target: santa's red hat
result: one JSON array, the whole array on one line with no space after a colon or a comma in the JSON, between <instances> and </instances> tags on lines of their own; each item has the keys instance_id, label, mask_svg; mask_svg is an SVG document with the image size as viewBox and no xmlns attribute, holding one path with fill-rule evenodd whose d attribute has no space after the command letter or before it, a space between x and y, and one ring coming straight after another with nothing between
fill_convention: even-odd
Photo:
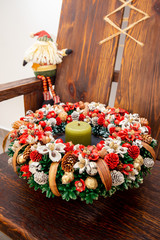
<instances>
[{"instance_id":1,"label":"santa's red hat","mask_svg":"<svg viewBox=\"0 0 160 240\"><path fill-rule=\"evenodd\" d=\"M31 33L30 36L33 37L37 36L38 37L37 40L42 41L50 41L48 40L52 41L53 41L53 40L50 35L50 33L49 35L46 31L42 30L42 31L35 33Z\"/></svg>"}]
</instances>

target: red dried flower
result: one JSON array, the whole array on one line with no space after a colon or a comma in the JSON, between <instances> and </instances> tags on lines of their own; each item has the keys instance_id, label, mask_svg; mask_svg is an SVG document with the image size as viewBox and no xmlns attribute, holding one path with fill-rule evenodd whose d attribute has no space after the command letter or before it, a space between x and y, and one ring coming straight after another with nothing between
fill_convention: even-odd
<instances>
[{"instance_id":1,"label":"red dried flower","mask_svg":"<svg viewBox=\"0 0 160 240\"><path fill-rule=\"evenodd\" d=\"M85 117L85 115L84 114L80 114L79 117L79 121L84 121Z\"/></svg>"},{"instance_id":2,"label":"red dried flower","mask_svg":"<svg viewBox=\"0 0 160 240\"><path fill-rule=\"evenodd\" d=\"M67 146L64 148L65 152L73 151L74 144L73 146L73 144L71 145L68 141L67 143L63 143Z\"/></svg>"},{"instance_id":3,"label":"red dried flower","mask_svg":"<svg viewBox=\"0 0 160 240\"><path fill-rule=\"evenodd\" d=\"M31 152L30 155L30 159L35 162L38 162L42 160L42 154L41 154L37 152L39 151L35 150Z\"/></svg>"},{"instance_id":4,"label":"red dried flower","mask_svg":"<svg viewBox=\"0 0 160 240\"><path fill-rule=\"evenodd\" d=\"M72 116L70 115L68 115L66 121L68 122L66 123L72 122Z\"/></svg>"},{"instance_id":5,"label":"red dried flower","mask_svg":"<svg viewBox=\"0 0 160 240\"><path fill-rule=\"evenodd\" d=\"M45 127L44 130L45 132L48 131L52 132L52 128L49 126Z\"/></svg>"},{"instance_id":6,"label":"red dried flower","mask_svg":"<svg viewBox=\"0 0 160 240\"><path fill-rule=\"evenodd\" d=\"M46 117L47 118L55 118L56 114L54 111L50 111L50 113L49 111Z\"/></svg>"},{"instance_id":7,"label":"red dried flower","mask_svg":"<svg viewBox=\"0 0 160 240\"><path fill-rule=\"evenodd\" d=\"M69 111L69 107L65 106L67 107L64 107L64 109L67 113Z\"/></svg>"},{"instance_id":8,"label":"red dried flower","mask_svg":"<svg viewBox=\"0 0 160 240\"><path fill-rule=\"evenodd\" d=\"M119 163L119 158L117 154L113 153L111 153L107 154L104 158L104 160L107 164L110 169L112 169L116 168Z\"/></svg>"},{"instance_id":9,"label":"red dried flower","mask_svg":"<svg viewBox=\"0 0 160 240\"><path fill-rule=\"evenodd\" d=\"M83 179L79 179L81 180L75 182L76 190L79 192L81 192L85 190L85 184Z\"/></svg>"},{"instance_id":10,"label":"red dried flower","mask_svg":"<svg viewBox=\"0 0 160 240\"><path fill-rule=\"evenodd\" d=\"M128 153L131 158L135 159L139 156L140 152L139 148L138 147L138 146L133 145L128 149Z\"/></svg>"},{"instance_id":11,"label":"red dried flower","mask_svg":"<svg viewBox=\"0 0 160 240\"><path fill-rule=\"evenodd\" d=\"M41 111L37 111L35 114L36 118L39 120L41 120L43 117L43 112Z\"/></svg>"},{"instance_id":12,"label":"red dried flower","mask_svg":"<svg viewBox=\"0 0 160 240\"><path fill-rule=\"evenodd\" d=\"M148 129L148 132L149 130L148 134L151 134L151 128L148 126L145 127Z\"/></svg>"},{"instance_id":13,"label":"red dried flower","mask_svg":"<svg viewBox=\"0 0 160 240\"><path fill-rule=\"evenodd\" d=\"M127 175L129 175L129 172L133 171L134 166L131 164L123 164L123 167L122 172Z\"/></svg>"},{"instance_id":14,"label":"red dried flower","mask_svg":"<svg viewBox=\"0 0 160 240\"><path fill-rule=\"evenodd\" d=\"M110 135L111 134L115 132L115 127L110 127L109 130Z\"/></svg>"},{"instance_id":15,"label":"red dried flower","mask_svg":"<svg viewBox=\"0 0 160 240\"><path fill-rule=\"evenodd\" d=\"M93 152L89 155L88 159L89 157L89 160L93 161L97 161L99 158L99 153L97 152Z\"/></svg>"},{"instance_id":16,"label":"red dried flower","mask_svg":"<svg viewBox=\"0 0 160 240\"><path fill-rule=\"evenodd\" d=\"M99 117L97 121L98 125L102 126L105 122L105 119L103 117Z\"/></svg>"},{"instance_id":17,"label":"red dried flower","mask_svg":"<svg viewBox=\"0 0 160 240\"><path fill-rule=\"evenodd\" d=\"M56 119L57 123L56 123L58 126L61 125L62 121L60 117L57 117Z\"/></svg>"},{"instance_id":18,"label":"red dried flower","mask_svg":"<svg viewBox=\"0 0 160 240\"><path fill-rule=\"evenodd\" d=\"M23 172L22 176L25 177L27 177L27 179L31 176L31 172L29 170L29 165L23 165L22 167L21 165L20 171Z\"/></svg>"}]
</instances>

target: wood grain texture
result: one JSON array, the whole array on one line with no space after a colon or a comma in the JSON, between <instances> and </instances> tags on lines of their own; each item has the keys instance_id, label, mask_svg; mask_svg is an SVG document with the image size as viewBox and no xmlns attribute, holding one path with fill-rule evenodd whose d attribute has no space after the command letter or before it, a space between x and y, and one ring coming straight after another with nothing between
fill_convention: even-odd
<instances>
[{"instance_id":1,"label":"wood grain texture","mask_svg":"<svg viewBox=\"0 0 160 240\"><path fill-rule=\"evenodd\" d=\"M57 41L59 49L64 48L71 48L74 52L69 56L63 59L63 63L57 67L56 91L64 102L69 101L73 102L82 100L85 101L99 101L103 103L108 103L108 101L114 68L118 42L118 37L100 46L98 42L116 31L115 29L108 24L103 19L105 15L121 5L120 1L114 0L110 1L102 0L89 0L85 1L77 0L63 0L60 22ZM119 11L110 18L119 26L121 25L122 11Z\"/></svg>"},{"instance_id":2,"label":"wood grain texture","mask_svg":"<svg viewBox=\"0 0 160 240\"><path fill-rule=\"evenodd\" d=\"M29 110L35 111L40 108L42 107L43 101L43 92L40 90L36 91L35 91L24 95L24 105L25 111L26 113L28 109Z\"/></svg>"},{"instance_id":3,"label":"wood grain texture","mask_svg":"<svg viewBox=\"0 0 160 240\"><path fill-rule=\"evenodd\" d=\"M35 78L28 78L26 79L20 80L7 83L3 84L0 84L0 102L8 99L22 95L23 95L36 91L44 92L43 91L42 81Z\"/></svg>"},{"instance_id":4,"label":"wood grain texture","mask_svg":"<svg viewBox=\"0 0 160 240\"><path fill-rule=\"evenodd\" d=\"M102 240L106 239L111 240L126 240L128 239L133 240L137 239L146 240L155 240L160 239L160 204L159 206L160 198L160 183L159 179L160 163L157 161L152 171L152 175L146 177L143 185L138 189L131 189L127 191L118 192L110 198L105 199L101 198L93 203L93 205L88 205L79 200L66 202L59 197L55 197L54 199L48 199L39 191L36 192L28 187L25 180L19 179L13 171L12 167L7 165L7 155L3 153L0 157L0 229L8 235L14 240L22 240L26 239L39 240L72 240L74 239L79 240L83 239L90 240Z\"/></svg>"},{"instance_id":5,"label":"wood grain texture","mask_svg":"<svg viewBox=\"0 0 160 240\"><path fill-rule=\"evenodd\" d=\"M152 136L159 141L157 151L158 159L160 159L160 95L159 91L160 87L160 49L159 45L160 33L160 0L143 0L139 1L135 0L133 4L150 15L149 19L139 24L129 31L128 33L140 41L144 42L144 47L141 47L134 42L130 38L126 37L124 52L120 73L115 104L116 107L120 107L124 108L130 112L139 113L143 117L147 118L149 122L152 129ZM133 23L133 22L142 17L143 16L134 11L131 12L129 19L129 24Z\"/></svg>"}]
</instances>

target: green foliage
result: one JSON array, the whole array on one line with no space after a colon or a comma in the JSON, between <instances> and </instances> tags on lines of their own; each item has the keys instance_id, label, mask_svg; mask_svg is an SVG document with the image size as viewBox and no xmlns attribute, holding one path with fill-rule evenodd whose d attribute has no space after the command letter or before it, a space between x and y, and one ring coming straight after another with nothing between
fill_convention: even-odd
<instances>
[{"instance_id":1,"label":"green foliage","mask_svg":"<svg viewBox=\"0 0 160 240\"><path fill-rule=\"evenodd\" d=\"M121 157L119 157L120 161L125 164L133 164L133 158L132 158L127 154L129 153L125 153L123 158Z\"/></svg>"},{"instance_id":2,"label":"green foliage","mask_svg":"<svg viewBox=\"0 0 160 240\"><path fill-rule=\"evenodd\" d=\"M50 159L48 154L46 154L42 156L42 161L41 159L40 163L42 167L42 171L44 171L44 173L48 174L49 173L49 169L52 162Z\"/></svg>"},{"instance_id":3,"label":"green foliage","mask_svg":"<svg viewBox=\"0 0 160 240\"><path fill-rule=\"evenodd\" d=\"M150 145L151 145L151 147L155 148L157 145L157 140L153 139Z\"/></svg>"},{"instance_id":4,"label":"green foliage","mask_svg":"<svg viewBox=\"0 0 160 240\"><path fill-rule=\"evenodd\" d=\"M27 184L28 183L30 188L31 188L33 187L36 192L39 188L42 192L43 193L45 193L47 198L55 197L54 196L54 195L51 190L49 186L49 185L48 181L46 184L42 185L37 184L34 180L34 176L32 175L28 180Z\"/></svg>"},{"instance_id":5,"label":"green foliage","mask_svg":"<svg viewBox=\"0 0 160 240\"><path fill-rule=\"evenodd\" d=\"M92 127L92 131L93 135L98 136L100 136L106 138L109 136L109 133L106 127L100 126L99 125L95 126L91 125Z\"/></svg>"},{"instance_id":6,"label":"green foliage","mask_svg":"<svg viewBox=\"0 0 160 240\"><path fill-rule=\"evenodd\" d=\"M141 148L140 149L140 155L144 157L142 158L152 158L152 156L150 152L148 151L143 147Z\"/></svg>"},{"instance_id":7,"label":"green foliage","mask_svg":"<svg viewBox=\"0 0 160 240\"><path fill-rule=\"evenodd\" d=\"M52 134L54 135L61 134L65 132L65 129L66 123L62 122L61 125L57 126L57 125L52 127Z\"/></svg>"}]
</instances>

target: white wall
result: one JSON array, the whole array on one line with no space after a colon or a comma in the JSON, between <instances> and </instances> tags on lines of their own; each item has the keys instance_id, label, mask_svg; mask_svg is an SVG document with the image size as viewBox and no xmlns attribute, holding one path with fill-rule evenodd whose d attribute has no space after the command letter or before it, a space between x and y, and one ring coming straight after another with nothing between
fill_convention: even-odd
<instances>
[{"instance_id":1,"label":"white wall","mask_svg":"<svg viewBox=\"0 0 160 240\"><path fill-rule=\"evenodd\" d=\"M36 39L29 38L30 32L37 32L41 30L46 30L50 34L57 35L60 14L61 8L62 0L0 0L0 66L0 83L5 83L30 77L34 76L31 68L31 64L24 67L22 65L24 52L31 46ZM19 119L24 114L23 95L0 103L0 128L11 129L11 123Z\"/></svg>"}]
</instances>

